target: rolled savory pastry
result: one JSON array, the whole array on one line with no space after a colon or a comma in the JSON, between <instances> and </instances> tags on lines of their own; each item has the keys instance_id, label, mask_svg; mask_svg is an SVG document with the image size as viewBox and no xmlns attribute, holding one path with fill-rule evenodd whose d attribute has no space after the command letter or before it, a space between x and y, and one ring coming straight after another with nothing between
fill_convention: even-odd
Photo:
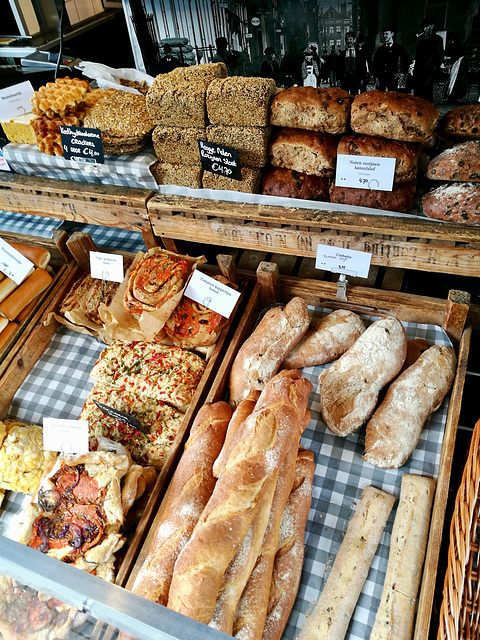
<instances>
[{"instance_id":1,"label":"rolled savory pastry","mask_svg":"<svg viewBox=\"0 0 480 640\"><path fill-rule=\"evenodd\" d=\"M380 390L398 374L406 357L407 340L403 324L392 316L378 320L369 326L348 351L344 354L322 373L319 380L321 408L323 418L328 428L337 435L346 436L360 428L374 412Z\"/></svg>"},{"instance_id":2,"label":"rolled savory pastry","mask_svg":"<svg viewBox=\"0 0 480 640\"><path fill-rule=\"evenodd\" d=\"M214 404L205 404L199 411L192 426L190 435L169 487L163 514L157 525L153 539L146 557L132 587L132 592L166 606L175 563L182 549L190 537L197 522L214 489L216 480L212 472L212 465L222 446L227 426L231 416L231 409L227 402L219 402Z\"/></svg>"},{"instance_id":3,"label":"rolled savory pastry","mask_svg":"<svg viewBox=\"0 0 480 640\"><path fill-rule=\"evenodd\" d=\"M473 140L457 144L443 151L429 162L427 169L427 177L433 180L458 181L465 181L480 182L480 140Z\"/></svg>"},{"instance_id":4,"label":"rolled savory pastry","mask_svg":"<svg viewBox=\"0 0 480 640\"><path fill-rule=\"evenodd\" d=\"M425 215L430 218L462 224L476 225L480 224L480 184L476 182L458 182L454 183L446 183L427 193L422 200L422 210Z\"/></svg>"},{"instance_id":5,"label":"rolled savory pastry","mask_svg":"<svg viewBox=\"0 0 480 640\"><path fill-rule=\"evenodd\" d=\"M312 384L297 371L286 371L280 373L268 382L259 399L256 410L246 419L235 435L230 453L220 474L214 491L189 541L182 551L176 563L169 594L168 607L206 624L210 622L215 609L217 595L225 572L246 534L258 510L264 484L273 473L277 473L288 450L298 445L303 428L309 393L312 389Z\"/></svg>"},{"instance_id":6,"label":"rolled savory pastry","mask_svg":"<svg viewBox=\"0 0 480 640\"><path fill-rule=\"evenodd\" d=\"M369 640L409 640L412 636L413 623L416 601L427 544L431 510L435 488L435 480L418 475L406 474L402 476L400 496L392 532L387 570L381 600Z\"/></svg>"},{"instance_id":7,"label":"rolled savory pastry","mask_svg":"<svg viewBox=\"0 0 480 640\"><path fill-rule=\"evenodd\" d=\"M311 324L308 330L300 341L293 348L286 357L281 366L287 369L301 368L329 362L339 357L352 346L365 329L365 325L358 315L348 310L336 310Z\"/></svg>"},{"instance_id":8,"label":"rolled savory pastry","mask_svg":"<svg viewBox=\"0 0 480 640\"><path fill-rule=\"evenodd\" d=\"M292 170L311 175L326 177L332 176L335 170L335 164L337 152L337 140L333 135L320 132L307 131L300 129L284 128L277 131L269 143L268 155L270 161L273 166Z\"/></svg>"},{"instance_id":9,"label":"rolled savory pastry","mask_svg":"<svg viewBox=\"0 0 480 640\"><path fill-rule=\"evenodd\" d=\"M417 445L424 425L428 417L439 408L454 379L456 370L456 357L453 349L442 345L434 345L421 354L415 363L403 372L390 386L383 400L367 424L363 460L381 468L397 468L403 466Z\"/></svg>"},{"instance_id":10,"label":"rolled savory pastry","mask_svg":"<svg viewBox=\"0 0 480 640\"><path fill-rule=\"evenodd\" d=\"M128 312L140 315L145 311L154 311L159 309L174 296L183 290L194 266L194 261L170 252L159 250L155 248L148 251L132 270L128 278L128 283L124 296L124 307Z\"/></svg>"},{"instance_id":11,"label":"rolled savory pastry","mask_svg":"<svg viewBox=\"0 0 480 640\"><path fill-rule=\"evenodd\" d=\"M274 376L285 357L306 332L309 326L310 318L307 306L304 300L296 296L283 307L274 307L267 312L251 335L240 348L233 363L230 374L230 404L235 405L246 397L251 390L262 390L268 380Z\"/></svg>"},{"instance_id":12,"label":"rolled savory pastry","mask_svg":"<svg viewBox=\"0 0 480 640\"><path fill-rule=\"evenodd\" d=\"M364 490L357 508L349 524L348 528L320 597L312 613L307 618L299 636L299 640L344 640L350 620L358 600L395 499L393 495L368 485Z\"/></svg>"}]
</instances>

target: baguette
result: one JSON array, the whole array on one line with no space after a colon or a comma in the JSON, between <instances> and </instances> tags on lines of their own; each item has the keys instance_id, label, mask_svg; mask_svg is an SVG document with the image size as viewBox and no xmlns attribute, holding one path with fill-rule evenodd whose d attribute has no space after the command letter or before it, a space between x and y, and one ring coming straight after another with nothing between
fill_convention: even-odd
<instances>
[{"instance_id":1,"label":"baguette","mask_svg":"<svg viewBox=\"0 0 480 640\"><path fill-rule=\"evenodd\" d=\"M337 435L346 436L360 428L372 414L376 406L380 390L398 374L406 357L407 338L402 323L392 316L378 320L369 326L348 351L332 364L319 378L322 416L328 428Z\"/></svg>"},{"instance_id":2,"label":"baguette","mask_svg":"<svg viewBox=\"0 0 480 640\"><path fill-rule=\"evenodd\" d=\"M4 301L18 286L12 279L8 277L4 277L0 282L0 303ZM28 273L33 273L33 269L32 271Z\"/></svg>"},{"instance_id":3,"label":"baguette","mask_svg":"<svg viewBox=\"0 0 480 640\"><path fill-rule=\"evenodd\" d=\"M398 468L404 464L417 445L424 425L429 415L439 408L454 379L456 370L456 357L453 349L442 345L434 345L422 353L414 364L404 371L390 386L383 401L376 410L366 427L365 450L362 460L381 468Z\"/></svg>"},{"instance_id":4,"label":"baguette","mask_svg":"<svg viewBox=\"0 0 480 640\"><path fill-rule=\"evenodd\" d=\"M348 528L320 597L313 611L306 620L299 636L299 640L343 640L381 537L386 523L395 500L394 496L368 485L364 490L359 505L349 524Z\"/></svg>"},{"instance_id":5,"label":"baguette","mask_svg":"<svg viewBox=\"0 0 480 640\"><path fill-rule=\"evenodd\" d=\"M212 465L220 450L231 414L231 409L227 402L218 402L214 404L205 404L199 411L192 426L190 436L185 446L185 450L179 462L168 491L165 508L154 535L149 551L132 587L132 591L137 594L163 605L167 604L171 578L177 557L189 538L199 518L213 491L215 480L212 471Z\"/></svg>"},{"instance_id":6,"label":"baguette","mask_svg":"<svg viewBox=\"0 0 480 640\"><path fill-rule=\"evenodd\" d=\"M242 424L234 436L231 449L211 497L189 541L183 549L176 563L169 594L168 607L206 624L210 622L214 612L217 596L225 570L237 551L258 510L263 488L269 477L282 463L287 451L292 447L298 447L309 395L313 387L307 379L302 378L298 370L280 373L267 383L258 401L257 408Z\"/></svg>"},{"instance_id":7,"label":"baguette","mask_svg":"<svg viewBox=\"0 0 480 640\"><path fill-rule=\"evenodd\" d=\"M365 325L358 315L350 311L341 309L331 313L310 325L310 327L298 344L294 346L283 362L281 366L287 369L308 367L329 362L337 358L347 351L365 330Z\"/></svg>"},{"instance_id":8,"label":"baguette","mask_svg":"<svg viewBox=\"0 0 480 640\"><path fill-rule=\"evenodd\" d=\"M51 256L50 252L46 249L40 247L36 247L20 243L12 242L7 243L29 260L37 267L45 268L48 264L50 260Z\"/></svg>"},{"instance_id":9,"label":"baguette","mask_svg":"<svg viewBox=\"0 0 480 640\"><path fill-rule=\"evenodd\" d=\"M234 634L236 638L246 639L261 638L273 640L281 636L295 599L298 588L303 563L304 549L304 531L311 501L314 467L313 452L300 448L289 467L289 472L284 475L281 471L260 556L239 603L234 624Z\"/></svg>"},{"instance_id":10,"label":"baguette","mask_svg":"<svg viewBox=\"0 0 480 640\"><path fill-rule=\"evenodd\" d=\"M0 333L0 349L2 349L8 342L18 328L20 326L16 322L8 321L7 319L7 324Z\"/></svg>"},{"instance_id":11,"label":"baguette","mask_svg":"<svg viewBox=\"0 0 480 640\"><path fill-rule=\"evenodd\" d=\"M409 640L412 635L413 623L416 599L421 577L421 571L425 556L435 484L433 479L416 475L406 474L402 476L401 491L392 533L386 577L379 607L377 611L374 625L369 640Z\"/></svg>"},{"instance_id":12,"label":"baguette","mask_svg":"<svg viewBox=\"0 0 480 640\"><path fill-rule=\"evenodd\" d=\"M232 365L230 376L230 403L234 406L246 397L251 390L262 390L268 380L274 376L286 355L307 331L310 320L308 309L304 300L298 296L289 301L285 307L274 307L267 312L251 335L241 347Z\"/></svg>"},{"instance_id":13,"label":"baguette","mask_svg":"<svg viewBox=\"0 0 480 640\"><path fill-rule=\"evenodd\" d=\"M43 268L37 268L27 279L22 282L9 297L0 304L0 313L5 316L10 320L14 320L17 316L36 296L47 288L53 280L52 276Z\"/></svg>"}]
</instances>

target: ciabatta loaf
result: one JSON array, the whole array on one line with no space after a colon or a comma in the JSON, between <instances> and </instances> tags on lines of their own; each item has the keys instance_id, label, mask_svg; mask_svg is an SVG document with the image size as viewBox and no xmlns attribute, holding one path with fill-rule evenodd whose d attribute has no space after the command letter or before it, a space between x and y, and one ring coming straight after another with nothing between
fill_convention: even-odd
<instances>
[{"instance_id":1,"label":"ciabatta loaf","mask_svg":"<svg viewBox=\"0 0 480 640\"><path fill-rule=\"evenodd\" d=\"M337 435L345 436L355 431L367 421L376 407L380 390L398 374L406 357L407 340L403 324L392 316L378 320L369 326L348 351L336 360L319 378L320 390L321 412L327 427Z\"/></svg>"}]
</instances>

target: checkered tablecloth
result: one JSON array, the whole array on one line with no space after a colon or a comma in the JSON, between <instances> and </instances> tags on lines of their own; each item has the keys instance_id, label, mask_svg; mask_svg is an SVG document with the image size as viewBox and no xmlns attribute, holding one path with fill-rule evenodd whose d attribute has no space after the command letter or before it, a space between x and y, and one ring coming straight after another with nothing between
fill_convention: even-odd
<instances>
[{"instance_id":1,"label":"checkered tablecloth","mask_svg":"<svg viewBox=\"0 0 480 640\"><path fill-rule=\"evenodd\" d=\"M150 170L150 166L157 161L156 155L150 147L133 154L117 155L105 155L103 164L83 163L67 160L62 156L51 156L43 153L34 145L10 143L3 148L3 156L13 170L20 174L67 180L73 180L88 183L97 183L157 190L157 184Z\"/></svg>"}]
</instances>

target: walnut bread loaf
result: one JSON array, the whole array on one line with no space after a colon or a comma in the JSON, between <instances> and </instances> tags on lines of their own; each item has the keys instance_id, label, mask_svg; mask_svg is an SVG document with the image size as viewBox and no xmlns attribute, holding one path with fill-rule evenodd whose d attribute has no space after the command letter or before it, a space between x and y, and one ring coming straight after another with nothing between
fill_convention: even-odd
<instances>
[{"instance_id":1,"label":"walnut bread loaf","mask_svg":"<svg viewBox=\"0 0 480 640\"><path fill-rule=\"evenodd\" d=\"M330 195L330 202L335 203L351 205L404 213L410 212L413 208L416 185L415 181L394 183L391 191L385 191L373 189L366 189L338 186L332 184L329 191Z\"/></svg>"},{"instance_id":2,"label":"walnut bread loaf","mask_svg":"<svg viewBox=\"0 0 480 640\"><path fill-rule=\"evenodd\" d=\"M414 142L424 142L429 140L434 133L439 114L438 108L427 100L419 97L400 92L372 90L359 94L354 98L351 109L351 127L355 132L370 135L381 136L401 141Z\"/></svg>"},{"instance_id":3,"label":"walnut bread loaf","mask_svg":"<svg viewBox=\"0 0 480 640\"><path fill-rule=\"evenodd\" d=\"M262 188L262 194L287 198L295 198L327 202L329 201L329 196L330 178L311 175L293 170L276 167L265 170L263 175Z\"/></svg>"},{"instance_id":4,"label":"walnut bread loaf","mask_svg":"<svg viewBox=\"0 0 480 640\"><path fill-rule=\"evenodd\" d=\"M480 103L462 105L451 110L442 117L438 125L438 132L441 137L451 140L457 140L480 139Z\"/></svg>"},{"instance_id":5,"label":"walnut bread loaf","mask_svg":"<svg viewBox=\"0 0 480 640\"><path fill-rule=\"evenodd\" d=\"M427 177L433 180L480 182L480 140L472 140L457 144L443 151L429 162L427 169Z\"/></svg>"},{"instance_id":6,"label":"walnut bread loaf","mask_svg":"<svg viewBox=\"0 0 480 640\"><path fill-rule=\"evenodd\" d=\"M274 166L293 170L311 175L322 176L332 176L334 172L337 149L337 140L333 135L320 132L307 131L300 129L282 128L273 135L270 141L268 154L270 162Z\"/></svg>"},{"instance_id":7,"label":"walnut bread loaf","mask_svg":"<svg viewBox=\"0 0 480 640\"><path fill-rule=\"evenodd\" d=\"M457 223L475 225L480 224L480 184L476 182L457 182L443 184L425 195L422 200L422 210L425 215L431 218Z\"/></svg>"},{"instance_id":8,"label":"walnut bread loaf","mask_svg":"<svg viewBox=\"0 0 480 640\"><path fill-rule=\"evenodd\" d=\"M350 107L354 96L337 87L324 88L302 87L292 87L277 93L272 102L270 110L270 124L282 127L289 127L335 134L345 133L347 129L350 115Z\"/></svg>"}]
</instances>

